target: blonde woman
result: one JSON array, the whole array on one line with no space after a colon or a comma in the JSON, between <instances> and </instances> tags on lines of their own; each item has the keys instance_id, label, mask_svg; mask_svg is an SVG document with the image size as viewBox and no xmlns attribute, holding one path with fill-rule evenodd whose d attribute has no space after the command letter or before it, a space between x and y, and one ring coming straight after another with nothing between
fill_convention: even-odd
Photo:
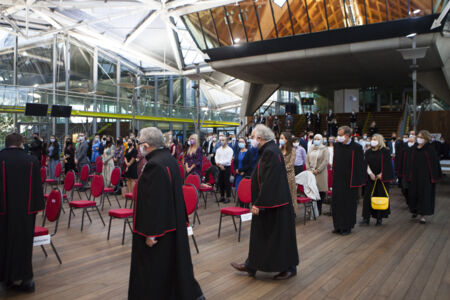
<instances>
[{"instance_id":1,"label":"blonde woman","mask_svg":"<svg viewBox=\"0 0 450 300\"><path fill-rule=\"evenodd\" d=\"M189 137L188 144L189 142L189 147L186 154L184 162L185 162L185 167L187 175L188 174L196 174L200 176L201 178L202 162L202 150L199 144L199 139L197 134L194 134Z\"/></svg>"},{"instance_id":2,"label":"blonde woman","mask_svg":"<svg viewBox=\"0 0 450 300\"><path fill-rule=\"evenodd\" d=\"M319 216L322 212L322 202L325 198L328 190L328 172L327 167L329 163L329 152L328 147L323 144L323 138L321 134L316 134L306 157L306 169L310 171L314 174L316 179L316 183L318 188L321 200L317 201L318 211L319 209Z\"/></svg>"},{"instance_id":3,"label":"blonde woman","mask_svg":"<svg viewBox=\"0 0 450 300\"><path fill-rule=\"evenodd\" d=\"M295 181L295 171L294 164L296 157L296 148L293 147L292 140L292 134L287 132L283 132L280 136L279 142L284 159L286 168L287 176L288 181L293 204L294 212L296 212L298 207L297 200L297 185Z\"/></svg>"},{"instance_id":4,"label":"blonde woman","mask_svg":"<svg viewBox=\"0 0 450 300\"><path fill-rule=\"evenodd\" d=\"M370 148L365 152L365 156L368 167L367 168L368 179L364 191L364 198L362 215L363 219L360 223L360 225L369 225L371 216L377 220L376 226L380 226L382 223L382 218L387 218L390 213L390 209L384 210L373 210L371 204L372 190L373 192L373 196L385 196L387 191L389 193L389 183L394 179L393 174L392 162L390 154L390 150L386 147L384 139L380 134L373 134L370 143ZM384 189L383 184L386 188L386 192Z\"/></svg>"}]
</instances>

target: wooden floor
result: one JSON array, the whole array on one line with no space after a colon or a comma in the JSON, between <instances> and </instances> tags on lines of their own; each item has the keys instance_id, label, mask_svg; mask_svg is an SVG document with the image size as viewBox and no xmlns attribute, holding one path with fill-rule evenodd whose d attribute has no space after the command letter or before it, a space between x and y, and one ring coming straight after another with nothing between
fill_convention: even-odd
<instances>
[{"instance_id":1,"label":"wooden floor","mask_svg":"<svg viewBox=\"0 0 450 300\"><path fill-rule=\"evenodd\" d=\"M197 255L191 242L191 248L195 274L207 299L445 299L449 299L450 291L450 196L450 181L448 177L438 188L435 215L429 218L429 223L423 226L412 220L398 188L392 188L391 217L380 227L375 227L373 219L370 227L356 227L350 236L332 235L332 217L322 216L316 221L310 221L303 225L303 210L297 214L297 233L300 261L297 277L287 281L276 282L270 279L273 274L258 273L255 280L230 268L230 261L243 262L248 253L249 223L244 223L241 243L237 243L237 235L234 231L231 219L224 219L221 238L216 238L219 218L217 205L210 200L208 209L200 208L199 212L202 224L193 228L201 252ZM53 240L64 262L61 266L48 246L49 257L45 258L40 248L35 246L33 259L36 285L36 292L30 295L8 294L7 299L55 299L59 300L82 299L126 299L127 295L130 261L131 235L128 230L125 245L121 245L122 221L114 220L111 241L106 241L107 227L102 226L99 218L92 213L93 223L89 224L80 232L81 214L77 214L70 229L67 229L68 213L61 217L60 229ZM103 214L106 224L108 219L106 208Z\"/></svg>"}]
</instances>

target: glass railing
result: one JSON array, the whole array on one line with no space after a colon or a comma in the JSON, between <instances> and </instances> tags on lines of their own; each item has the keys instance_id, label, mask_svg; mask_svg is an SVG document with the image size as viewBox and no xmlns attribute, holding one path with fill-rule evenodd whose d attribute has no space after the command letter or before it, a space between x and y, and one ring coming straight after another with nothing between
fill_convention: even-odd
<instances>
[{"instance_id":1,"label":"glass railing","mask_svg":"<svg viewBox=\"0 0 450 300\"><path fill-rule=\"evenodd\" d=\"M71 105L73 110L77 111L92 112L126 115L146 116L164 118L196 120L196 108L164 104L144 99L136 102L134 110L132 100L92 94L86 94L70 92L66 92L59 90L54 91L44 88L4 85L0 85L0 105L7 106L15 106L24 107L26 103L34 103L64 105ZM200 121L232 122L239 122L239 114L202 108L200 114Z\"/></svg>"}]
</instances>

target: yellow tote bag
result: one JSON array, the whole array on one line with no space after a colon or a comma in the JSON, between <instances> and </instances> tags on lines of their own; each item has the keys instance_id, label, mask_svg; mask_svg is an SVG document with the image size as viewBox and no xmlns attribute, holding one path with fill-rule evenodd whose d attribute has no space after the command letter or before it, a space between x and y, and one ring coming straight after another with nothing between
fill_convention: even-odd
<instances>
[{"instance_id":1,"label":"yellow tote bag","mask_svg":"<svg viewBox=\"0 0 450 300\"><path fill-rule=\"evenodd\" d=\"M377 210L387 210L389 206L389 195L385 187L384 183L380 180L380 181L383 186L386 196L384 197L374 197L373 195L378 179L375 180L375 181L371 195L371 203L372 209Z\"/></svg>"}]
</instances>

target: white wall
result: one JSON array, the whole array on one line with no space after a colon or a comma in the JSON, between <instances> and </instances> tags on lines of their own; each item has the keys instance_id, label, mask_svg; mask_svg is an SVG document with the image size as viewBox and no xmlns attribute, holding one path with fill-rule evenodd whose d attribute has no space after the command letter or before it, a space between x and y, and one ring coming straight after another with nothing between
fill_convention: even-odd
<instances>
[{"instance_id":1,"label":"white wall","mask_svg":"<svg viewBox=\"0 0 450 300\"><path fill-rule=\"evenodd\" d=\"M359 90L357 89L344 89L342 90L335 90L334 95L334 112L337 113L348 113L353 111L354 109L356 113L357 112L359 111Z\"/></svg>"}]
</instances>

